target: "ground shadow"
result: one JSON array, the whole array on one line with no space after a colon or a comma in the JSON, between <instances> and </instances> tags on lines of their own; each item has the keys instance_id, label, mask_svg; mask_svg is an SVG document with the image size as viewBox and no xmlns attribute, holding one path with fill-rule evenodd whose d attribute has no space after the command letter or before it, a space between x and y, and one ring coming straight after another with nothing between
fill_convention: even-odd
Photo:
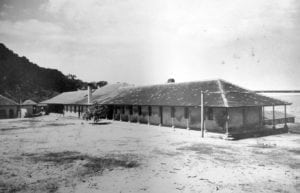
<instances>
[{"instance_id":1,"label":"ground shadow","mask_svg":"<svg viewBox=\"0 0 300 193\"><path fill-rule=\"evenodd\" d=\"M94 123L95 122L89 124L96 125L108 125L112 123L110 122L100 122Z\"/></svg>"}]
</instances>

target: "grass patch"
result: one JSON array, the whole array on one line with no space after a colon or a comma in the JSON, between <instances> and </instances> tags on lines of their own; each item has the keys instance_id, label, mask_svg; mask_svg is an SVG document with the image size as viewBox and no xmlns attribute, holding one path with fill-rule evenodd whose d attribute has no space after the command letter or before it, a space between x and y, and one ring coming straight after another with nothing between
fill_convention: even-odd
<instances>
[{"instance_id":1,"label":"grass patch","mask_svg":"<svg viewBox=\"0 0 300 193\"><path fill-rule=\"evenodd\" d=\"M9 128L1 128L0 131L9 131L18 130L27 129L31 127L11 127Z\"/></svg>"},{"instance_id":2,"label":"grass patch","mask_svg":"<svg viewBox=\"0 0 300 193\"><path fill-rule=\"evenodd\" d=\"M23 156L27 156L31 158L34 162L50 162L54 164L55 165L61 165L73 163L77 161L82 161L83 170L81 170L81 175L90 175L98 173L102 173L105 169L109 169L110 170L117 167L131 168L138 167L139 165L137 161L133 160L134 156L128 154L122 155L110 155L103 157L97 157L91 156L74 151L65 151L63 152L52 152L39 155L37 154L22 154Z\"/></svg>"},{"instance_id":3,"label":"grass patch","mask_svg":"<svg viewBox=\"0 0 300 193\"><path fill-rule=\"evenodd\" d=\"M292 149L288 151L294 153L297 155L300 155L300 150L298 149Z\"/></svg>"},{"instance_id":4,"label":"grass patch","mask_svg":"<svg viewBox=\"0 0 300 193\"><path fill-rule=\"evenodd\" d=\"M186 146L185 146L177 148L177 150L192 151L193 151L198 154L208 154L208 155L213 153L214 152L214 148L206 145L204 144L192 144L194 145Z\"/></svg>"},{"instance_id":5,"label":"grass patch","mask_svg":"<svg viewBox=\"0 0 300 193\"><path fill-rule=\"evenodd\" d=\"M48 124L44 124L39 127L43 127L54 126L52 127L61 126L75 125L75 123L46 123Z\"/></svg>"}]
</instances>

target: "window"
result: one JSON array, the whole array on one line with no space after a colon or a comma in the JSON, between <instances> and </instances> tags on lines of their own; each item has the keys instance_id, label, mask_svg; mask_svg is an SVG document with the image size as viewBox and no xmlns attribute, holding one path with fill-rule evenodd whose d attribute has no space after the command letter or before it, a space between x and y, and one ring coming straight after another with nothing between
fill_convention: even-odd
<instances>
[{"instance_id":1,"label":"window","mask_svg":"<svg viewBox=\"0 0 300 193\"><path fill-rule=\"evenodd\" d=\"M208 119L209 120L213 120L213 109L212 108L208 108L207 112L208 116L207 115Z\"/></svg>"},{"instance_id":2,"label":"window","mask_svg":"<svg viewBox=\"0 0 300 193\"><path fill-rule=\"evenodd\" d=\"M141 106L138 106L138 114L141 115L142 115L142 110Z\"/></svg>"},{"instance_id":3,"label":"window","mask_svg":"<svg viewBox=\"0 0 300 193\"><path fill-rule=\"evenodd\" d=\"M1 108L0 113L0 118L6 118L7 117L6 112L7 111L3 109L3 111Z\"/></svg>"}]
</instances>

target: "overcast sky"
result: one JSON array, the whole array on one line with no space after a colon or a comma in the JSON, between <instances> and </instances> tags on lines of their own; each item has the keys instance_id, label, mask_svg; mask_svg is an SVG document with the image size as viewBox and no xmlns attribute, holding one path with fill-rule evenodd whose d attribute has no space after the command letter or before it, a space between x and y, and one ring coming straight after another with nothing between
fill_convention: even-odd
<instances>
[{"instance_id":1,"label":"overcast sky","mask_svg":"<svg viewBox=\"0 0 300 193\"><path fill-rule=\"evenodd\" d=\"M175 78L176 82L221 78L250 89L300 89L300 0L145 0L0 0L0 40L9 48L40 66L59 69L66 74L71 73L85 81L95 81L106 80L110 82L124 82L133 83L138 85L164 83L169 78Z\"/></svg>"}]
</instances>

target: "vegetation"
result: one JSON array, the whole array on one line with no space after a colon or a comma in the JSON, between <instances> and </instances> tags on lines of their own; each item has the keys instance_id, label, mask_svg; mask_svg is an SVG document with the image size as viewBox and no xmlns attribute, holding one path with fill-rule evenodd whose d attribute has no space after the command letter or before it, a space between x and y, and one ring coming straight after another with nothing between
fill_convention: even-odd
<instances>
[{"instance_id":1,"label":"vegetation","mask_svg":"<svg viewBox=\"0 0 300 193\"><path fill-rule=\"evenodd\" d=\"M54 96L61 92L72 91L82 88L86 88L87 83L77 79L75 75L70 74L66 75L59 71L54 69L43 68L31 62L25 57L21 57L16 54L12 51L8 49L5 45L0 43L0 94L1 94L18 102L21 100L31 99L38 102Z\"/></svg>"}]
</instances>

